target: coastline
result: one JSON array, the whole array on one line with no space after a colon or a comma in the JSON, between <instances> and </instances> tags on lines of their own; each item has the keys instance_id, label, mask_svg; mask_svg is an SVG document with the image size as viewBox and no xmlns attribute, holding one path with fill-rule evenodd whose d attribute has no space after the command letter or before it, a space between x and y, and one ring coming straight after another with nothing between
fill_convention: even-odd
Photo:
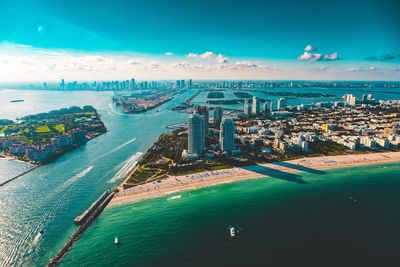
<instances>
[{"instance_id":1,"label":"coastline","mask_svg":"<svg viewBox=\"0 0 400 267\"><path fill-rule=\"evenodd\" d=\"M175 193L203 188L221 184L230 183L245 180L264 178L272 178L267 176L292 176L296 173L303 172L322 174L324 170L345 168L388 163L400 162L400 152L384 152L380 153L347 155L302 158L294 160L248 166L243 168L239 167L214 171L178 176L169 176L168 178L155 182L139 185L128 189L120 190L114 197L108 206L122 205L121 204L138 202L147 199L161 197ZM305 183L304 181L298 178L291 178L292 182Z\"/></svg>"}]
</instances>

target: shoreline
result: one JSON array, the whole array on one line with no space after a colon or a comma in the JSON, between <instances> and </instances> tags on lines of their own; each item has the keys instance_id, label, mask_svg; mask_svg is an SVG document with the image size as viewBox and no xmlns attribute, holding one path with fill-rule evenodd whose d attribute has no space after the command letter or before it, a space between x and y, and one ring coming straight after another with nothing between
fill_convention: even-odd
<instances>
[{"instance_id":1,"label":"shoreline","mask_svg":"<svg viewBox=\"0 0 400 267\"><path fill-rule=\"evenodd\" d=\"M381 152L379 153L330 156L304 158L287 161L278 162L219 170L179 176L170 176L162 180L144 184L122 190L116 194L108 206L114 206L129 203L133 203L148 199L161 197L175 193L203 188L218 185L246 180L264 178L272 178L275 176L281 176L284 180L286 175L291 182L307 183L294 174L301 172L306 172L318 174L324 174L324 170L335 169L373 165L388 163L400 162L400 152Z\"/></svg>"}]
</instances>

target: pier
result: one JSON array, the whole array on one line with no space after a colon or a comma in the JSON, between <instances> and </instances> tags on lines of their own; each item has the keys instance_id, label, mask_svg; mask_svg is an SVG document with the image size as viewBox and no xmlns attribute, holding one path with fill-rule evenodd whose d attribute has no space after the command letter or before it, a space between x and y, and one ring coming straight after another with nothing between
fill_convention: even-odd
<instances>
[{"instance_id":1,"label":"pier","mask_svg":"<svg viewBox=\"0 0 400 267\"><path fill-rule=\"evenodd\" d=\"M102 202L110 193L110 192L111 191L107 190L94 202L93 202L91 206L85 210L82 214L78 216L74 219L74 223L78 225L80 225L86 221L86 220L93 212Z\"/></svg>"},{"instance_id":2,"label":"pier","mask_svg":"<svg viewBox=\"0 0 400 267\"><path fill-rule=\"evenodd\" d=\"M85 211L82 215L87 211L92 208L92 211L80 222L80 226L76 231L71 237L58 252L55 257L51 259L47 266L57 266L60 262L64 256L73 245L84 232L95 220L101 213L114 196L115 192L106 191ZM101 202L95 205L97 201ZM106 194L106 197L103 196Z\"/></svg>"},{"instance_id":3,"label":"pier","mask_svg":"<svg viewBox=\"0 0 400 267\"><path fill-rule=\"evenodd\" d=\"M39 166L35 166L30 169L22 173L7 180L1 183L0 182L0 186L3 186L16 179L32 171L38 167Z\"/></svg>"}]
</instances>

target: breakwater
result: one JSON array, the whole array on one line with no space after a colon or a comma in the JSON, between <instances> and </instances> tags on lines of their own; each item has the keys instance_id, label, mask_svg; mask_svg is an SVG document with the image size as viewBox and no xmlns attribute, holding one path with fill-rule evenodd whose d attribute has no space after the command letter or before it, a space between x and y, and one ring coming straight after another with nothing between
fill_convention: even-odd
<instances>
[{"instance_id":1,"label":"breakwater","mask_svg":"<svg viewBox=\"0 0 400 267\"><path fill-rule=\"evenodd\" d=\"M0 186L3 186L16 179L32 171L38 167L40 166L35 166L30 169L24 172L9 179L1 183L0 182Z\"/></svg>"},{"instance_id":2,"label":"breakwater","mask_svg":"<svg viewBox=\"0 0 400 267\"><path fill-rule=\"evenodd\" d=\"M85 216L85 219L81 222L79 227L76 231L71 237L58 252L55 257L51 259L47 266L57 266L64 256L73 245L84 232L95 220L101 213L114 196L115 192L108 193L104 199L104 195L108 191L106 191L90 206L88 210L94 205L95 207L91 213L87 216ZM102 201L96 205L95 205L97 201Z\"/></svg>"}]
</instances>

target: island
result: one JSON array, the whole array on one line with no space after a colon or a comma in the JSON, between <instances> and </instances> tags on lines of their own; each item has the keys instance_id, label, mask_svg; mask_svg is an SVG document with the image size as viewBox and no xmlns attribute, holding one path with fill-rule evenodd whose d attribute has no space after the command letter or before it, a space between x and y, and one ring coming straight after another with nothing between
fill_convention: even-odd
<instances>
[{"instance_id":1,"label":"island","mask_svg":"<svg viewBox=\"0 0 400 267\"><path fill-rule=\"evenodd\" d=\"M238 91L240 92L234 92L234 95L238 98L245 98L249 99L253 97L254 96L246 92Z\"/></svg>"},{"instance_id":2,"label":"island","mask_svg":"<svg viewBox=\"0 0 400 267\"><path fill-rule=\"evenodd\" d=\"M71 150L84 144L88 141L106 132L107 130L100 116L95 108L91 106L85 106L81 107L74 106L57 110L53 110L47 113L43 113L21 117L16 120L0 120L0 145L1 157L9 157L32 163L36 165L44 164L48 163L59 156Z\"/></svg>"},{"instance_id":3,"label":"island","mask_svg":"<svg viewBox=\"0 0 400 267\"><path fill-rule=\"evenodd\" d=\"M115 95L113 98L114 103L121 106L122 111L125 113L139 113L144 112L148 110L153 109L173 99L173 92L162 92L156 91L158 92L153 92L137 94L125 95Z\"/></svg>"},{"instance_id":4,"label":"island","mask_svg":"<svg viewBox=\"0 0 400 267\"><path fill-rule=\"evenodd\" d=\"M207 98L217 99L224 98L224 93L222 92L210 92L209 94L208 92Z\"/></svg>"},{"instance_id":5,"label":"island","mask_svg":"<svg viewBox=\"0 0 400 267\"><path fill-rule=\"evenodd\" d=\"M332 94L316 93L307 93L291 92L287 92L281 91L283 92L277 91L258 91L267 95L275 96L288 97L310 98L333 98L337 96Z\"/></svg>"}]
</instances>

